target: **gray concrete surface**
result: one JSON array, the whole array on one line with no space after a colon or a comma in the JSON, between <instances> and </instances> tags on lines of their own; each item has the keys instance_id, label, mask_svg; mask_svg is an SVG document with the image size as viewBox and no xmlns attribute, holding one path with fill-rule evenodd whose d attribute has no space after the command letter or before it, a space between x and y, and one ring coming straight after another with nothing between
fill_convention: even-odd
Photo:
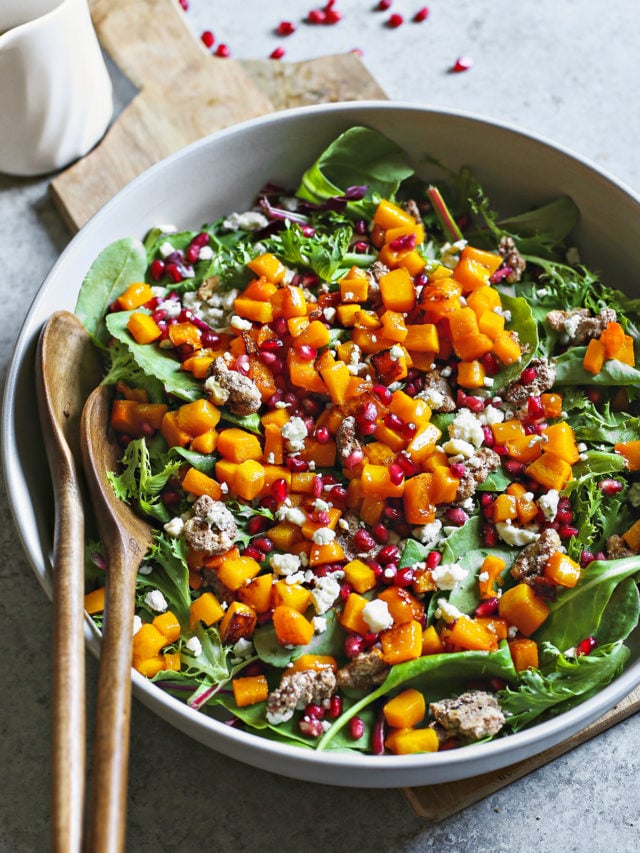
<instances>
[{"instance_id":1,"label":"gray concrete surface","mask_svg":"<svg viewBox=\"0 0 640 853\"><path fill-rule=\"evenodd\" d=\"M132 851L379 851L562 851L634 851L640 847L640 810L637 793L640 776L640 722L632 719L450 819L432 826L415 818L400 791L349 790L302 783L257 771L206 749L177 732L135 702L133 717L127 848ZM640 192L640 111L638 107L640 6L632 0L526 0L516 3L505 0L432 0L429 21L419 25L408 20L422 4L413 0L394 0L392 11L404 13L408 23L394 31L382 26L389 13L373 12L377 0L338 0L345 19L332 28L301 26L289 40L277 38L272 31L282 18L298 22L313 4L290 0L191 0L188 19L196 34L208 27L240 58L264 58L280 43L291 60L360 47L367 65L392 98L469 110L506 121L543 135L590 158ZM42 851L48 849L49 787L49 655L51 609L22 554L4 490L0 499L0 852ZM24 180L0 176L0 360L4 378L21 321L41 282L69 237L47 195L48 179ZM475 65L465 74L446 73L458 55L471 56ZM97 667L93 659L88 662L89 715L93 713ZM120 106L131 96L131 87L114 72Z\"/></svg>"}]
</instances>

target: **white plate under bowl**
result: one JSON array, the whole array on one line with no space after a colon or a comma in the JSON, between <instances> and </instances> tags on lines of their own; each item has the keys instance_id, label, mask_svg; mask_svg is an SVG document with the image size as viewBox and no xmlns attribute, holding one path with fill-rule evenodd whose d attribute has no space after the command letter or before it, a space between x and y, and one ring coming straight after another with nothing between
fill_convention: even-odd
<instances>
[{"instance_id":1,"label":"white plate under bowl","mask_svg":"<svg viewBox=\"0 0 640 853\"><path fill-rule=\"evenodd\" d=\"M2 443L3 465L16 525L36 575L50 596L53 505L47 465L35 412L34 364L37 335L49 315L59 309L73 310L81 281L97 254L109 243L124 236L142 236L154 225L171 223L193 229L226 213L245 210L268 180L293 188L304 170L337 134L354 125L367 125L387 134L406 150L419 175L438 177L424 157L428 154L454 169L467 164L490 193L492 204L504 213L513 213L568 193L582 211L575 238L585 262L602 273L607 284L625 289L636 283L637 248L640 244L640 198L591 164L549 142L481 117L399 103L363 102L309 107L283 112L236 126L195 143L146 171L99 211L70 243L43 284L20 333L5 390ZM299 779L335 785L384 788L440 783L477 775L518 762L560 742L601 716L640 683L640 651L636 644L627 670L595 697L556 718L519 733L491 742L444 753L377 757L343 753L322 753L280 744L231 728L187 707L133 672L134 695L172 725L213 749L254 766ZM88 643L94 652L100 651L97 631L87 628Z\"/></svg>"}]
</instances>

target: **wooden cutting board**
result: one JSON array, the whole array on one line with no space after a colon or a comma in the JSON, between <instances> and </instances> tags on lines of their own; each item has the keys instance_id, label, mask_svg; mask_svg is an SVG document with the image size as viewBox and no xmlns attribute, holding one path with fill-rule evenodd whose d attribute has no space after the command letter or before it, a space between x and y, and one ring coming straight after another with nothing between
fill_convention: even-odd
<instances>
[{"instance_id":1,"label":"wooden cutting board","mask_svg":"<svg viewBox=\"0 0 640 853\"><path fill-rule=\"evenodd\" d=\"M315 103L386 98L385 94L355 54L331 56L299 63L282 63L269 60L237 61L212 57L191 33L176 0L89 0L93 21L102 46L139 91L92 152L56 177L51 184L52 197L71 230L77 230L128 182L157 161L205 135L238 122L276 110ZM554 748L503 770L452 783L404 789L415 815L430 821L442 820L509 784L633 714L640 708L640 687L601 719Z\"/></svg>"}]
</instances>

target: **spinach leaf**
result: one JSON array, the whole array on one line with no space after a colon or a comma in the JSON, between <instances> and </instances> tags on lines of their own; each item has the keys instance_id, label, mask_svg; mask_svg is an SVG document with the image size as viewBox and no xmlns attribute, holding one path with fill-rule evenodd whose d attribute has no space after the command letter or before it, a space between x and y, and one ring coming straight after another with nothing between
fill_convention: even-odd
<instances>
[{"instance_id":1,"label":"spinach leaf","mask_svg":"<svg viewBox=\"0 0 640 853\"><path fill-rule=\"evenodd\" d=\"M580 583L572 589L564 590L555 602L550 603L550 614L534 637L538 643L548 642L560 649L568 649L573 647L588 635L597 634L603 614L618 584L630 577L640 577L640 556L635 556L618 560L593 562L583 569Z\"/></svg>"},{"instance_id":2,"label":"spinach leaf","mask_svg":"<svg viewBox=\"0 0 640 853\"><path fill-rule=\"evenodd\" d=\"M289 647L281 645L278 640L272 623L265 624L256 630L252 638L257 654L262 661L282 669L289 663L303 654L310 653L324 655L340 656L342 652L344 639L344 632L337 620L333 611L323 614L327 621L327 627L322 633L314 634L309 644L303 647Z\"/></svg>"},{"instance_id":3,"label":"spinach leaf","mask_svg":"<svg viewBox=\"0 0 640 853\"><path fill-rule=\"evenodd\" d=\"M558 714L602 689L621 671L629 655L629 650L620 642L598 647L591 653L570 660L560 653L556 647L547 643L543 652L543 660L551 661L545 674L539 670L530 669L520 673L520 685L514 689L508 687L499 694L500 705L507 716L506 723L512 731L517 732L546 712Z\"/></svg>"},{"instance_id":4,"label":"spinach leaf","mask_svg":"<svg viewBox=\"0 0 640 853\"><path fill-rule=\"evenodd\" d=\"M430 549L416 540L412 539L406 539L398 565L400 569L413 565L419 562L423 562L428 554Z\"/></svg>"},{"instance_id":5,"label":"spinach leaf","mask_svg":"<svg viewBox=\"0 0 640 853\"><path fill-rule=\"evenodd\" d=\"M640 382L640 370L615 359L606 360L601 370L596 375L584 370L583 363L586 347L573 347L552 360L556 370L556 386L602 386L606 388L613 386L638 386Z\"/></svg>"},{"instance_id":6,"label":"spinach leaf","mask_svg":"<svg viewBox=\"0 0 640 853\"><path fill-rule=\"evenodd\" d=\"M82 283L74 311L97 344L104 347L108 344L109 336L105 323L104 317L110 304L133 282L146 280L147 256L143 245L140 241L130 238L125 238L112 243L101 252L91 266Z\"/></svg>"},{"instance_id":7,"label":"spinach leaf","mask_svg":"<svg viewBox=\"0 0 640 853\"><path fill-rule=\"evenodd\" d=\"M216 456L212 454L208 455L199 453L177 446L170 448L170 453L178 456L189 463L193 467L205 474L212 476L215 471ZM180 467L180 461L177 466Z\"/></svg>"},{"instance_id":8,"label":"spinach leaf","mask_svg":"<svg viewBox=\"0 0 640 853\"><path fill-rule=\"evenodd\" d=\"M604 612L596 633L596 638L600 646L626 639L638 624L640 616L640 596L637 584L634 578L628 578L618 585L614 591Z\"/></svg>"},{"instance_id":9,"label":"spinach leaf","mask_svg":"<svg viewBox=\"0 0 640 853\"><path fill-rule=\"evenodd\" d=\"M132 312L115 312L107 315L106 324L109 333L129 350L134 361L145 374L154 378L162 383L167 393L172 394L181 399L191 401L199 398L202 393L202 385L188 372L181 370L180 363L172 356L156 347L136 343L126 328L127 321Z\"/></svg>"},{"instance_id":10,"label":"spinach leaf","mask_svg":"<svg viewBox=\"0 0 640 853\"><path fill-rule=\"evenodd\" d=\"M481 483L477 485L476 490L479 491L502 492L507 488L511 481L503 468L498 468L498 469L490 473L486 479Z\"/></svg>"},{"instance_id":11,"label":"spinach leaf","mask_svg":"<svg viewBox=\"0 0 640 853\"><path fill-rule=\"evenodd\" d=\"M498 393L502 389L518 379L522 371L535 355L539 344L537 324L533 316L531 308L526 299L512 296L506 293L501 293L501 299L502 307L510 312L511 317L506 325L507 329L517 331L519 341L522 348L522 359L502 368L494 378L493 392Z\"/></svg>"},{"instance_id":12,"label":"spinach leaf","mask_svg":"<svg viewBox=\"0 0 640 853\"><path fill-rule=\"evenodd\" d=\"M343 133L322 153L318 159L304 174L296 194L303 199L318 204L337 196L342 196L350 186L368 186L368 193L362 201L350 201L347 205L347 212L354 216L370 215L373 211L372 196L376 194L392 200L401 182L413 174L413 169L408 165L405 153L397 144L375 130L363 127L353 127Z\"/></svg>"},{"instance_id":13,"label":"spinach leaf","mask_svg":"<svg viewBox=\"0 0 640 853\"><path fill-rule=\"evenodd\" d=\"M220 409L221 420L258 435L262 435L262 425L259 414L255 413L248 415L236 415L232 413L225 407Z\"/></svg>"}]
</instances>

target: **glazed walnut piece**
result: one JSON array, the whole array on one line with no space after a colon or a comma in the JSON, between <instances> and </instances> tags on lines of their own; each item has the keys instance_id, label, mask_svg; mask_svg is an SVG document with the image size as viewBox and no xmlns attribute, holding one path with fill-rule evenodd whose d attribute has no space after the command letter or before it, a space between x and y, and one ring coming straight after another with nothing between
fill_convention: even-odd
<instances>
[{"instance_id":1,"label":"glazed walnut piece","mask_svg":"<svg viewBox=\"0 0 640 853\"><path fill-rule=\"evenodd\" d=\"M508 236L503 236L500 240L498 247L498 251L503 258L503 265L512 271L507 275L506 281L510 283L519 282L526 268L526 262L519 252L512 238Z\"/></svg>"},{"instance_id":2,"label":"glazed walnut piece","mask_svg":"<svg viewBox=\"0 0 640 853\"><path fill-rule=\"evenodd\" d=\"M546 322L553 330L567 335L572 344L577 345L585 344L590 340L599 336L609 322L615 322L617 316L615 310L610 308L604 308L594 317L587 308L578 308L570 310L551 310L546 317Z\"/></svg>"},{"instance_id":3,"label":"glazed walnut piece","mask_svg":"<svg viewBox=\"0 0 640 853\"><path fill-rule=\"evenodd\" d=\"M429 708L437 724L443 727L450 736L458 736L468 742L472 742L499 733L505 722L504 715L495 696L487 692L475 690L466 692L454 698L441 700L430 704Z\"/></svg>"},{"instance_id":4,"label":"glazed walnut piece","mask_svg":"<svg viewBox=\"0 0 640 853\"><path fill-rule=\"evenodd\" d=\"M213 556L223 554L230 550L234 545L237 534L237 527L232 514L222 502L213 500L209 495L201 495L192 506L193 516L185 522L184 530L186 540L190 547L196 551Z\"/></svg>"},{"instance_id":5,"label":"glazed walnut piece","mask_svg":"<svg viewBox=\"0 0 640 853\"><path fill-rule=\"evenodd\" d=\"M542 531L538 539L521 550L511 569L511 573L515 580L535 587L539 578L543 575L546 564L553 553L562 549L562 542L557 532L552 527Z\"/></svg>"},{"instance_id":6,"label":"glazed walnut piece","mask_svg":"<svg viewBox=\"0 0 640 853\"><path fill-rule=\"evenodd\" d=\"M379 649L373 648L359 654L337 672L337 684L340 689L353 689L363 691L369 691L384 681L391 667L383 660Z\"/></svg>"},{"instance_id":7,"label":"glazed walnut piece","mask_svg":"<svg viewBox=\"0 0 640 853\"><path fill-rule=\"evenodd\" d=\"M209 367L207 380L205 382L205 391L213 403L217 405L226 405L233 414L240 416L250 415L258 411L262 403L261 392L250 378L234 370L230 370L223 357L217 357Z\"/></svg>"},{"instance_id":8,"label":"glazed walnut piece","mask_svg":"<svg viewBox=\"0 0 640 853\"><path fill-rule=\"evenodd\" d=\"M267 720L273 725L277 725L290 719L296 709L301 710L309 704L321 704L324 700L329 699L336 689L336 678L334 672L329 668L318 670L307 670L290 673L285 672L282 677L279 686L269 695L267 705Z\"/></svg>"}]
</instances>

